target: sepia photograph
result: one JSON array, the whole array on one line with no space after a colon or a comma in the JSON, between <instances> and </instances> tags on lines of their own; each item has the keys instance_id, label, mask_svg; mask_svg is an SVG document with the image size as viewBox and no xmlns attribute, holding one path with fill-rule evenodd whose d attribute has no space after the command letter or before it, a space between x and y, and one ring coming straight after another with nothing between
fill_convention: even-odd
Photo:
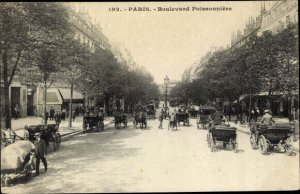
<instances>
[{"instance_id":1,"label":"sepia photograph","mask_svg":"<svg viewBox=\"0 0 300 194\"><path fill-rule=\"evenodd\" d=\"M0 69L1 189L1 193L101 193L158 192L263 191L295 191L300 189L299 142L299 45L298 0L252 1L186 1L66 2L0 2Z\"/></svg>"}]
</instances>

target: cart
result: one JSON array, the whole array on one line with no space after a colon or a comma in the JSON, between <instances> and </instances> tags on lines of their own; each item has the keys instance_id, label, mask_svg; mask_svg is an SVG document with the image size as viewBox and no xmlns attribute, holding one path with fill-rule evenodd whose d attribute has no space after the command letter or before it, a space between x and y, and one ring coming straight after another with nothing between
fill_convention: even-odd
<instances>
[{"instance_id":1,"label":"cart","mask_svg":"<svg viewBox=\"0 0 300 194\"><path fill-rule=\"evenodd\" d=\"M35 141L34 133L41 133L41 138L45 140L47 147L49 147L51 142L53 147L54 151L58 150L61 142L61 136L59 132L58 131L58 126L55 124L49 124L45 125L32 125L28 126L29 138L30 141L33 142Z\"/></svg>"},{"instance_id":2,"label":"cart","mask_svg":"<svg viewBox=\"0 0 300 194\"><path fill-rule=\"evenodd\" d=\"M224 149L228 145L230 145L236 153L238 148L237 137L237 129L234 127L230 127L230 125L225 123L223 123L219 125L210 124L212 125L209 127L209 131L207 135L207 140L208 146L212 152L215 150L217 143L222 143Z\"/></svg>"},{"instance_id":3,"label":"cart","mask_svg":"<svg viewBox=\"0 0 300 194\"><path fill-rule=\"evenodd\" d=\"M185 112L178 112L180 113L176 113L176 120L179 127L180 125L180 123L183 122L184 127L185 125L189 126L190 125L189 120L189 114Z\"/></svg>"},{"instance_id":4,"label":"cart","mask_svg":"<svg viewBox=\"0 0 300 194\"><path fill-rule=\"evenodd\" d=\"M120 129L122 124L123 124L123 128L126 128L127 126L127 115L125 114L115 114L114 120L115 122L115 127L116 129Z\"/></svg>"},{"instance_id":5,"label":"cart","mask_svg":"<svg viewBox=\"0 0 300 194\"><path fill-rule=\"evenodd\" d=\"M35 156L34 151L35 147L34 144L29 141L25 140L21 140L9 145L1 150L1 186L9 186L12 182L12 181L17 179L20 178L24 178L27 182L31 176L32 172L35 168L34 158Z\"/></svg>"},{"instance_id":6,"label":"cart","mask_svg":"<svg viewBox=\"0 0 300 194\"><path fill-rule=\"evenodd\" d=\"M197 116L197 122L196 120L197 125L197 129L200 129L200 127L203 129L207 129L208 127L209 119L214 112L216 112L216 109L214 107L208 106L204 106L206 107L200 107L199 112Z\"/></svg>"},{"instance_id":7,"label":"cart","mask_svg":"<svg viewBox=\"0 0 300 194\"><path fill-rule=\"evenodd\" d=\"M252 149L259 149L262 154L266 154L275 147L283 148L286 155L291 155L293 152L293 147L291 143L291 138L294 132L293 124L289 123L276 123L272 125L270 125L262 124L257 122L251 124L250 127L251 134L250 138L250 142Z\"/></svg>"},{"instance_id":8,"label":"cart","mask_svg":"<svg viewBox=\"0 0 300 194\"><path fill-rule=\"evenodd\" d=\"M146 113L140 113L142 112L135 114L134 117L133 123L136 129L137 129L140 124L140 126L141 129L145 128L146 130L147 126L147 118Z\"/></svg>"},{"instance_id":9,"label":"cart","mask_svg":"<svg viewBox=\"0 0 300 194\"><path fill-rule=\"evenodd\" d=\"M83 119L83 133L87 133L85 132L95 130L99 132L104 130L104 127L103 118L102 118L99 116L94 116L94 115L92 116L88 115L90 116L85 116Z\"/></svg>"}]
</instances>

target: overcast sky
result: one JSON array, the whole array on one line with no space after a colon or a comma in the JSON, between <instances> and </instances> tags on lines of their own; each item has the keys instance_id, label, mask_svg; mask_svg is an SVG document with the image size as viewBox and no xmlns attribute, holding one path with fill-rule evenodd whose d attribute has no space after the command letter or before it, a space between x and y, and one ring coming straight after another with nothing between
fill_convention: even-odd
<instances>
[{"instance_id":1,"label":"overcast sky","mask_svg":"<svg viewBox=\"0 0 300 194\"><path fill-rule=\"evenodd\" d=\"M152 74L156 83L163 83L163 79L166 75L173 80L180 80L184 70L192 65L204 55L209 50L211 46L221 46L226 47L230 42L232 32L245 27L246 22L250 16L255 17L260 14L261 1L231 2L207 2L203 2L105 2L79 3L81 7L85 7L92 18L100 22L103 33L108 37L111 42L122 42L122 45L128 49L138 65L145 66L148 71ZM191 11L191 7L224 7L232 7L232 11ZM159 7L190 7L190 11L169 11L154 11ZM129 7L148 7L152 10L151 12L141 11L128 11ZM124 11L118 12L108 11L113 7L118 7Z\"/></svg>"}]
</instances>

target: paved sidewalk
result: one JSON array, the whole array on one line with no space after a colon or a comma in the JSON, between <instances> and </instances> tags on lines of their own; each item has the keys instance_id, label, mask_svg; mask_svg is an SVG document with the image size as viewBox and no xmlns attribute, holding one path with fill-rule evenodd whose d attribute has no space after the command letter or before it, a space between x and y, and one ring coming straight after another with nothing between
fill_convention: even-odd
<instances>
[{"instance_id":1,"label":"paved sidewalk","mask_svg":"<svg viewBox=\"0 0 300 194\"><path fill-rule=\"evenodd\" d=\"M76 132L80 132L82 131L82 127L83 117L81 116L77 117L76 117L74 122L72 122L72 127L68 127L68 124L69 122L67 118L65 121L62 121L59 127L59 132L62 136ZM12 129L15 130L22 129L26 126L24 125L36 125L43 124L43 121L41 117L27 117L25 118L20 118L16 120L12 120ZM113 122L113 117L106 117L104 120L104 125L107 125ZM48 120L47 124L55 124L55 121L53 120Z\"/></svg>"},{"instance_id":2,"label":"paved sidewalk","mask_svg":"<svg viewBox=\"0 0 300 194\"><path fill-rule=\"evenodd\" d=\"M236 127L238 131L239 131L246 134L250 135L250 129L247 125L235 124L235 122L231 122L233 121L229 122L231 126ZM299 152L299 138L297 138L297 140L293 142L292 143L295 151ZM286 122L289 120L284 118L283 119L279 118L281 119L276 118L274 119L276 123Z\"/></svg>"}]
</instances>

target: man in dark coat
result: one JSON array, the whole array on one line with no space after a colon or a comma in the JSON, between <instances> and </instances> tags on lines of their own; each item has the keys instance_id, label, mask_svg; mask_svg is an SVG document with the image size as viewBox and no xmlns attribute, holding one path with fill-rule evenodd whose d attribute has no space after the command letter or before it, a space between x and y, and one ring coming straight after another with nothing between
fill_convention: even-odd
<instances>
[{"instance_id":1,"label":"man in dark coat","mask_svg":"<svg viewBox=\"0 0 300 194\"><path fill-rule=\"evenodd\" d=\"M49 115L51 121L52 120L54 119L55 111L53 107L54 106L51 106L50 111L50 117Z\"/></svg>"},{"instance_id":2,"label":"man in dark coat","mask_svg":"<svg viewBox=\"0 0 300 194\"><path fill-rule=\"evenodd\" d=\"M54 117L55 119L56 124L59 128L59 126L61 122L61 116L60 111L57 111Z\"/></svg>"},{"instance_id":3,"label":"man in dark coat","mask_svg":"<svg viewBox=\"0 0 300 194\"><path fill-rule=\"evenodd\" d=\"M36 133L35 136L36 139L34 143L35 147L36 163L36 174L38 177L39 173L39 169L40 161L41 159L43 163L45 168L45 173L47 170L47 162L45 156L46 154L47 156L47 147L45 141L39 136L41 135L40 133Z\"/></svg>"}]
</instances>

